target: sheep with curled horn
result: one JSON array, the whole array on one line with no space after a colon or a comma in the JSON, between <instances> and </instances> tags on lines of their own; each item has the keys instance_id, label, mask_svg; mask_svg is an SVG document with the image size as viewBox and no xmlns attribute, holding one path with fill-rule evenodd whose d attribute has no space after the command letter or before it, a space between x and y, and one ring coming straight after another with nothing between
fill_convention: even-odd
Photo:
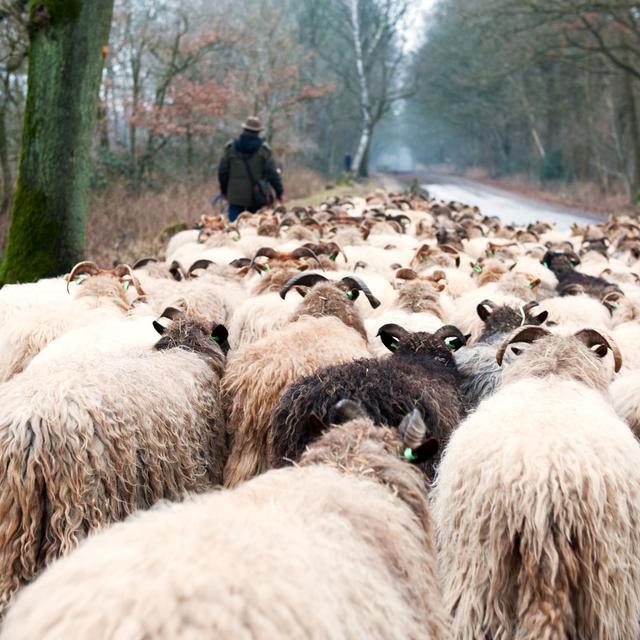
<instances>
[{"instance_id":1,"label":"sheep with curled horn","mask_svg":"<svg viewBox=\"0 0 640 640\"><path fill-rule=\"evenodd\" d=\"M223 384L228 420L228 432L231 443L231 451L225 471L225 484L232 487L267 468L266 442L268 437L269 417L281 394L288 385L322 367L346 362L369 355L366 332L361 315L354 303L362 291L374 309L380 303L361 279L355 276L348 276L334 282L317 273L302 273L293 278L281 289L280 296L284 299L289 291L294 288L304 297L291 316L289 323L276 332L237 349L230 357Z\"/></svg>"},{"instance_id":2,"label":"sheep with curled horn","mask_svg":"<svg viewBox=\"0 0 640 640\"><path fill-rule=\"evenodd\" d=\"M185 318L175 310L166 310L157 325L163 334L155 348L144 352L104 354L98 359L86 357L84 353L69 353L66 360L27 370L3 385L0 409L0 510L4 515L0 524L0 612L6 607L15 591L33 578L52 561L70 551L83 538L100 527L123 519L138 509L146 509L161 499L180 500L186 491L201 491L220 483L227 450L219 385L226 359L221 348L206 337L225 335L218 325L212 334L209 329Z\"/></svg>"},{"instance_id":3,"label":"sheep with curled horn","mask_svg":"<svg viewBox=\"0 0 640 640\"><path fill-rule=\"evenodd\" d=\"M420 449L428 440L436 439L429 447L443 450L451 433L465 415L465 402L459 387L460 379L452 353L465 344L465 338L455 326L444 326L432 334L424 332L412 333L397 325L380 326L378 334L385 345L392 353L391 357L361 359L320 369L291 385L281 397L271 416L268 443L269 466L281 466L298 459L312 436L315 421L332 421L331 408L343 393L357 400L375 423L386 424L398 424L403 416L415 409L422 415L421 430L411 432L415 440L410 447L414 452L406 455L418 459ZM438 458L431 455L424 462L424 470L431 478Z\"/></svg>"},{"instance_id":4,"label":"sheep with curled horn","mask_svg":"<svg viewBox=\"0 0 640 640\"><path fill-rule=\"evenodd\" d=\"M323 428L297 466L270 471L230 491L218 491L192 497L179 504L166 503L95 535L68 557L59 562L19 596L4 622L4 635L15 639L50 636L65 638L90 637L95 640L126 636L132 627L137 635L167 640L185 636L209 637L213 628L221 638L249 636L258 640L286 637L387 638L391 640L449 640L451 620L444 611L426 485L419 467L411 464L402 456L408 444L399 437L400 430L410 437L420 416L407 415L401 428L374 424L354 402L344 398L335 409L336 424ZM269 576L268 588L256 589L256 575Z\"/></svg>"},{"instance_id":5,"label":"sheep with curled horn","mask_svg":"<svg viewBox=\"0 0 640 640\"><path fill-rule=\"evenodd\" d=\"M266 262L259 266L264 271L269 271L272 267L289 268L300 270L305 270L310 268L310 264L303 259L313 259L319 268L323 269L322 264L313 249L305 246L302 246L290 252L286 252L278 251L270 247L263 247L258 250L253 257L251 263L251 267L257 264L257 258L262 257L268 258Z\"/></svg>"},{"instance_id":6,"label":"sheep with curled horn","mask_svg":"<svg viewBox=\"0 0 640 640\"><path fill-rule=\"evenodd\" d=\"M500 387L502 380L502 370L496 361L496 356L499 346L511 332L522 326L534 325L538 326L544 324L548 317L548 312L541 309L537 302L531 301L517 307L506 304L499 305L488 299L477 304L477 313L483 324L483 330L473 344L466 345L455 353L456 363L461 376L461 387L469 407L474 408L483 400L492 394Z\"/></svg>"},{"instance_id":7,"label":"sheep with curled horn","mask_svg":"<svg viewBox=\"0 0 640 640\"><path fill-rule=\"evenodd\" d=\"M460 253L455 247L446 244L442 245L433 245L423 244L418 249L408 265L414 269L430 265L436 265L444 267L460 266Z\"/></svg>"},{"instance_id":8,"label":"sheep with curled horn","mask_svg":"<svg viewBox=\"0 0 640 640\"><path fill-rule=\"evenodd\" d=\"M70 274L57 280L59 295L49 300L43 296L42 301L36 299L29 304L19 300L12 310L4 317L0 334L0 382L6 381L24 370L32 358L44 349L48 344L68 331L102 321L121 319L132 310L136 299L142 301L146 299L138 279L128 265L119 265L112 269L101 269L93 262L86 261L76 264ZM15 291L26 285L13 285Z\"/></svg>"},{"instance_id":9,"label":"sheep with curled horn","mask_svg":"<svg viewBox=\"0 0 640 640\"><path fill-rule=\"evenodd\" d=\"M542 638L636 638L640 632L640 560L637 551L640 540L640 446L626 424L615 415L605 394L613 371L619 371L622 361L617 345L608 337L592 329L583 329L570 336L554 336L541 327L522 327L505 340L496 357L502 365L507 353L511 354L499 392L482 403L453 434L440 465L433 501L445 584L445 600L454 620L454 636L472 638L495 637Z\"/></svg>"},{"instance_id":10,"label":"sheep with curled horn","mask_svg":"<svg viewBox=\"0 0 640 640\"><path fill-rule=\"evenodd\" d=\"M420 275L411 269L403 268L397 270L395 274L396 281L403 282L398 292L397 303L400 308L415 313L430 313L444 321L444 313L439 301L440 294L447 287L447 277L444 271L438 270L429 275Z\"/></svg>"}]
</instances>

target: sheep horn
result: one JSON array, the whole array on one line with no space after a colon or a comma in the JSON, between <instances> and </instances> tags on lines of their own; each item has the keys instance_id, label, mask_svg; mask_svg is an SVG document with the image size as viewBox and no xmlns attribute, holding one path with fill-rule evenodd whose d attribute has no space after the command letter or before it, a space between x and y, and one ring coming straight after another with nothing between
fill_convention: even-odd
<instances>
[{"instance_id":1,"label":"sheep horn","mask_svg":"<svg viewBox=\"0 0 640 640\"><path fill-rule=\"evenodd\" d=\"M202 269L206 270L210 264L217 264L213 260L205 259L199 259L194 262L190 267L188 271L189 277L197 269Z\"/></svg>"},{"instance_id":2,"label":"sheep horn","mask_svg":"<svg viewBox=\"0 0 640 640\"><path fill-rule=\"evenodd\" d=\"M280 297L284 300L289 290L295 286L304 286L311 287L320 282L329 281L326 277L321 274L315 273L302 273L294 276L283 286L279 293Z\"/></svg>"},{"instance_id":3,"label":"sheep horn","mask_svg":"<svg viewBox=\"0 0 640 640\"><path fill-rule=\"evenodd\" d=\"M582 329L573 335L590 349L598 345L607 347L612 352L614 359L614 371L617 373L620 369L622 365L622 356L616 344L611 338L607 338L599 332L593 329ZM601 356L599 351L594 352L600 357L604 357L606 354L606 350Z\"/></svg>"},{"instance_id":4,"label":"sheep horn","mask_svg":"<svg viewBox=\"0 0 640 640\"><path fill-rule=\"evenodd\" d=\"M239 258L230 262L229 265L235 268L239 268L250 265L251 263L251 259L247 258Z\"/></svg>"},{"instance_id":5,"label":"sheep horn","mask_svg":"<svg viewBox=\"0 0 640 640\"><path fill-rule=\"evenodd\" d=\"M174 307L167 307L157 319L153 321L153 326L156 331L162 336L166 331L166 327L159 322L162 318L166 318L172 321L182 315L182 311Z\"/></svg>"},{"instance_id":6,"label":"sheep horn","mask_svg":"<svg viewBox=\"0 0 640 640\"><path fill-rule=\"evenodd\" d=\"M323 271L325 270L317 255L313 250L308 247L303 246L293 251L290 255L294 258L299 258L303 257L308 256L312 257L318 264L321 270Z\"/></svg>"},{"instance_id":7,"label":"sheep horn","mask_svg":"<svg viewBox=\"0 0 640 640\"><path fill-rule=\"evenodd\" d=\"M539 306L539 303L536 301L531 301L522 306L522 310L524 314L528 314L534 307Z\"/></svg>"},{"instance_id":8,"label":"sheep horn","mask_svg":"<svg viewBox=\"0 0 640 640\"><path fill-rule=\"evenodd\" d=\"M364 293L368 300L372 308L376 308L380 306L380 302L372 293L368 287L363 280L356 276L346 276L341 279L341 282L343 282L349 286L358 289Z\"/></svg>"},{"instance_id":9,"label":"sheep horn","mask_svg":"<svg viewBox=\"0 0 640 640\"><path fill-rule=\"evenodd\" d=\"M355 263L353 271L355 272L358 268L367 268L368 266L369 265L365 262L361 260L360 260Z\"/></svg>"},{"instance_id":10,"label":"sheep horn","mask_svg":"<svg viewBox=\"0 0 640 640\"><path fill-rule=\"evenodd\" d=\"M274 258L278 256L278 254L273 248L269 247L261 247L256 253L251 260L250 267L254 266L256 258L263 256L269 258Z\"/></svg>"},{"instance_id":11,"label":"sheep horn","mask_svg":"<svg viewBox=\"0 0 640 640\"><path fill-rule=\"evenodd\" d=\"M407 268L401 268L396 271L395 276L396 278L406 280L413 280L418 278L418 274L413 269Z\"/></svg>"},{"instance_id":12,"label":"sheep horn","mask_svg":"<svg viewBox=\"0 0 640 640\"><path fill-rule=\"evenodd\" d=\"M398 431L404 446L413 449L417 448L424 442L427 432L427 427L418 409L414 408L411 412L404 417L398 427Z\"/></svg>"},{"instance_id":13,"label":"sheep horn","mask_svg":"<svg viewBox=\"0 0 640 640\"><path fill-rule=\"evenodd\" d=\"M129 276L133 285L137 292L138 296L143 297L147 294L142 288L139 281L134 274L131 266L124 264L116 266L116 270L120 270L119 271L124 274L118 276L122 279L124 277Z\"/></svg>"},{"instance_id":14,"label":"sheep horn","mask_svg":"<svg viewBox=\"0 0 640 640\"><path fill-rule=\"evenodd\" d=\"M150 263L157 263L158 261L156 258L152 257L146 257L138 260L134 263L132 269L135 270L143 267Z\"/></svg>"},{"instance_id":15,"label":"sheep horn","mask_svg":"<svg viewBox=\"0 0 640 640\"><path fill-rule=\"evenodd\" d=\"M455 255L459 255L459 251L450 245L448 244L440 244L439 243L438 248L442 250L443 252Z\"/></svg>"},{"instance_id":16,"label":"sheep horn","mask_svg":"<svg viewBox=\"0 0 640 640\"><path fill-rule=\"evenodd\" d=\"M69 294L69 285L77 275L86 273L90 275L98 275L100 272L100 270L96 263L91 261L83 261L78 263L73 267L71 271L67 277L67 283L66 287Z\"/></svg>"},{"instance_id":17,"label":"sheep horn","mask_svg":"<svg viewBox=\"0 0 640 640\"><path fill-rule=\"evenodd\" d=\"M551 335L549 331L539 326L531 325L527 325L517 330L508 338L501 345L496 354L496 361L500 367L502 366L503 358L507 349L512 343L519 342L526 342L531 343L540 338Z\"/></svg>"},{"instance_id":18,"label":"sheep horn","mask_svg":"<svg viewBox=\"0 0 640 640\"><path fill-rule=\"evenodd\" d=\"M444 343L447 348L455 351L466 344L467 339L460 329L454 325L445 325L441 327L433 334L434 338L438 338ZM446 341L449 337L459 341L459 343L455 343L451 348Z\"/></svg>"},{"instance_id":19,"label":"sheep horn","mask_svg":"<svg viewBox=\"0 0 640 640\"><path fill-rule=\"evenodd\" d=\"M398 349L398 341L400 341L410 333L408 331L399 325L390 323L391 324L386 324L380 327L376 335L381 338L381 342L392 352Z\"/></svg>"}]
</instances>

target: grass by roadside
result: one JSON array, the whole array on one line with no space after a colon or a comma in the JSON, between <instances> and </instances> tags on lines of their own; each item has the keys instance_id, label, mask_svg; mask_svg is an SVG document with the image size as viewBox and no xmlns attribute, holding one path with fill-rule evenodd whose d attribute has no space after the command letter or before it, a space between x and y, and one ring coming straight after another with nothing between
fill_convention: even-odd
<instances>
[{"instance_id":1,"label":"grass by roadside","mask_svg":"<svg viewBox=\"0 0 640 640\"><path fill-rule=\"evenodd\" d=\"M586 182L558 183L542 183L523 175L510 176L497 179L491 178L486 170L475 169L464 172L463 177L520 195L552 204L578 209L588 212L597 214L605 218L611 215L620 215L625 214L633 216L640 216L640 210L631 206L626 194L621 191L617 192L605 193L595 184Z\"/></svg>"}]
</instances>

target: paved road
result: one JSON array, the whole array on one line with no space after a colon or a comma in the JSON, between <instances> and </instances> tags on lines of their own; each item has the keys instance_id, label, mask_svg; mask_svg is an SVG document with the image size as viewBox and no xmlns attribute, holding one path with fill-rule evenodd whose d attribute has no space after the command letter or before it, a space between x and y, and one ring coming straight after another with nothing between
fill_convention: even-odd
<instances>
[{"instance_id":1,"label":"paved road","mask_svg":"<svg viewBox=\"0 0 640 640\"><path fill-rule=\"evenodd\" d=\"M602 218L592 213L539 201L463 178L437 173L427 173L420 181L423 187L427 189L431 196L447 201L453 200L479 207L484 214L498 216L507 223L526 224L540 220L555 222L558 229L568 229L573 222L586 223L602 222Z\"/></svg>"}]
</instances>

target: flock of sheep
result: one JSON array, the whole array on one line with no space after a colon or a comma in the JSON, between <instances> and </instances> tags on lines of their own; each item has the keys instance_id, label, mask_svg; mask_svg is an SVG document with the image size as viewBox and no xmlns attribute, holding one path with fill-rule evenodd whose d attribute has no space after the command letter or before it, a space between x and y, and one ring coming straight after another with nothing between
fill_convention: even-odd
<instances>
[{"instance_id":1,"label":"flock of sheep","mask_svg":"<svg viewBox=\"0 0 640 640\"><path fill-rule=\"evenodd\" d=\"M203 216L196 229L176 233L168 243L165 260L146 259L108 269L83 261L68 276L0 289L0 638L367 638L491 640L627 640L640 638L640 343L640 226L628 218L560 231L542 222L515 228L462 203L445 203L422 196L376 192L365 198L333 198L316 208L284 208L241 217L231 226L220 216Z\"/></svg>"}]
</instances>

